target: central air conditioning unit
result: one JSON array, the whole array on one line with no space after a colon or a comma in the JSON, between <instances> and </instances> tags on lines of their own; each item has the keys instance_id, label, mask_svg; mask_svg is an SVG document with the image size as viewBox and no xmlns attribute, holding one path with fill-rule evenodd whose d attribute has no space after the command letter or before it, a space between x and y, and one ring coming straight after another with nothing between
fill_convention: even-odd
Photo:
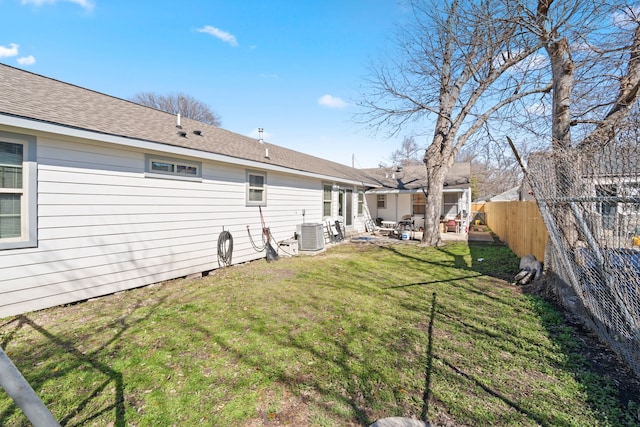
<instances>
[{"instance_id":1,"label":"central air conditioning unit","mask_svg":"<svg viewBox=\"0 0 640 427\"><path fill-rule=\"evenodd\" d=\"M300 230L299 249L303 251L317 251L323 249L324 245L323 225L320 223L308 223L300 225Z\"/></svg>"}]
</instances>

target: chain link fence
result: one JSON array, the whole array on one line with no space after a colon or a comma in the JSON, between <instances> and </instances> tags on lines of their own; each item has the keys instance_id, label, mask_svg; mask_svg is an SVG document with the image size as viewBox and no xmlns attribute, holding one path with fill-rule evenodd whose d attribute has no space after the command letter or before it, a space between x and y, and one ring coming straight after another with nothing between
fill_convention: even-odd
<instances>
[{"instance_id":1,"label":"chain link fence","mask_svg":"<svg viewBox=\"0 0 640 427\"><path fill-rule=\"evenodd\" d=\"M530 155L528 162L528 178L549 233L550 241L545 258L549 288L565 307L575 314L618 354L623 357L631 369L640 377L640 143L626 144L612 143L602 147L588 150L574 148L565 150Z\"/></svg>"}]
</instances>

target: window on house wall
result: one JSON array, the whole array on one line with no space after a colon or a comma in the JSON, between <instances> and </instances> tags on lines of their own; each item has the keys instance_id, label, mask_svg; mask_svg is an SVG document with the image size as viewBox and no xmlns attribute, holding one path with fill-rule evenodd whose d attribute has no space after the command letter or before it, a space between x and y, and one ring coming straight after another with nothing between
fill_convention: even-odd
<instances>
[{"instance_id":1,"label":"window on house wall","mask_svg":"<svg viewBox=\"0 0 640 427\"><path fill-rule=\"evenodd\" d=\"M377 207L378 209L382 209L386 208L386 194L378 194L377 197Z\"/></svg>"},{"instance_id":2,"label":"window on house wall","mask_svg":"<svg viewBox=\"0 0 640 427\"><path fill-rule=\"evenodd\" d=\"M601 221L604 229L614 229L617 209L617 193L618 191L616 185L598 185L596 188L596 194L598 201L598 210L601 215Z\"/></svg>"},{"instance_id":3,"label":"window on house wall","mask_svg":"<svg viewBox=\"0 0 640 427\"><path fill-rule=\"evenodd\" d=\"M191 161L174 158L146 155L146 165L145 170L146 176L150 177L176 179L200 181L202 176L202 167L200 162Z\"/></svg>"},{"instance_id":4,"label":"window on house wall","mask_svg":"<svg viewBox=\"0 0 640 427\"><path fill-rule=\"evenodd\" d=\"M250 206L266 206L266 173L249 171L247 173L247 188L246 203Z\"/></svg>"},{"instance_id":5,"label":"window on house wall","mask_svg":"<svg viewBox=\"0 0 640 427\"><path fill-rule=\"evenodd\" d=\"M324 184L323 187L323 216L328 217L332 216L332 190L333 186L330 184Z\"/></svg>"},{"instance_id":6,"label":"window on house wall","mask_svg":"<svg viewBox=\"0 0 640 427\"><path fill-rule=\"evenodd\" d=\"M364 211L364 191L362 190L358 190L358 201L357 212L358 216L362 216Z\"/></svg>"},{"instance_id":7,"label":"window on house wall","mask_svg":"<svg viewBox=\"0 0 640 427\"><path fill-rule=\"evenodd\" d=\"M443 215L448 218L457 216L459 212L458 207L458 202L460 193L443 193Z\"/></svg>"},{"instance_id":8,"label":"window on house wall","mask_svg":"<svg viewBox=\"0 0 640 427\"><path fill-rule=\"evenodd\" d=\"M35 138L33 137L10 133L0 132L0 249L7 249L37 246L37 225L36 214L37 198L36 189Z\"/></svg>"},{"instance_id":9,"label":"window on house wall","mask_svg":"<svg viewBox=\"0 0 640 427\"><path fill-rule=\"evenodd\" d=\"M426 208L426 199L424 193L413 193L412 196L412 215L424 215Z\"/></svg>"},{"instance_id":10,"label":"window on house wall","mask_svg":"<svg viewBox=\"0 0 640 427\"><path fill-rule=\"evenodd\" d=\"M621 196L625 199L622 204L621 202L620 211L625 214L636 214L640 213L640 204L636 202L640 197L640 184L632 182L630 183L625 183L620 191L622 192Z\"/></svg>"}]
</instances>

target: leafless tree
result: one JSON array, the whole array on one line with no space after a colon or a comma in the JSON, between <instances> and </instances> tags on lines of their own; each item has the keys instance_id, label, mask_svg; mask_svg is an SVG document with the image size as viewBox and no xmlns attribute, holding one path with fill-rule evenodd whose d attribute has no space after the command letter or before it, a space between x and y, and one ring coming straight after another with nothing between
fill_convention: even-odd
<instances>
[{"instance_id":1,"label":"leafless tree","mask_svg":"<svg viewBox=\"0 0 640 427\"><path fill-rule=\"evenodd\" d=\"M524 31L514 9L509 7L509 2L500 0L470 1L465 0L433 1L409 0L414 17L413 25L405 25L399 34L393 59L373 69L373 75L369 81L370 91L364 94L362 104L367 122L377 129L384 128L395 134L411 121L433 121L433 138L424 155L427 181L424 244L435 245L440 241L438 225L442 204L442 189L445 178L459 151L490 118L516 101L536 93L543 93L551 89L550 84L540 84L541 72L533 67L525 68L514 74L509 71L543 47L540 39L528 31Z\"/></svg>"},{"instance_id":2,"label":"leafless tree","mask_svg":"<svg viewBox=\"0 0 640 427\"><path fill-rule=\"evenodd\" d=\"M519 185L522 175L521 170L517 163L510 154L505 150L503 145L493 144L480 144L477 149L469 149L469 146L462 149L456 160L460 162L469 162L471 166L471 182L472 200L493 196L504 192L518 185ZM495 153L489 152L495 147L502 149Z\"/></svg>"},{"instance_id":3,"label":"leafless tree","mask_svg":"<svg viewBox=\"0 0 640 427\"><path fill-rule=\"evenodd\" d=\"M442 187L446 174L462 147L482 135L496 133L509 134L516 125L518 134L528 132L551 142L555 148L572 145L571 128L580 123L584 144L607 135L637 96L637 36L619 37L626 32L611 26L609 19L615 10L625 12L627 17L633 16L633 8L624 8L623 0L567 0L555 3L551 0L447 0L409 0L414 19L412 25L404 25L397 38L396 49L392 59L373 68L368 91L361 102L365 122L377 129L385 129L394 135L412 121L433 127L433 138L424 155L428 184L427 188L426 225L422 244L435 245L440 241L437 225L442 203ZM611 101L612 87L618 83L618 97ZM608 111L604 120L593 120L603 111ZM620 61L631 53L625 68Z\"/></svg>"},{"instance_id":4,"label":"leafless tree","mask_svg":"<svg viewBox=\"0 0 640 427\"><path fill-rule=\"evenodd\" d=\"M403 140L399 149L394 150L391 156L391 161L396 165L400 165L404 166L411 165L418 165L422 163L421 158L422 154L424 151L424 147L420 147L415 141L414 136L406 136Z\"/></svg>"},{"instance_id":5,"label":"leafless tree","mask_svg":"<svg viewBox=\"0 0 640 427\"><path fill-rule=\"evenodd\" d=\"M549 60L551 77L553 83L550 122L552 147L557 151L574 146L585 148L606 143L614 138L616 132L638 99L640 80L640 29L638 22L637 10L625 1L612 0L603 2L578 0L559 2L552 0L538 0L536 10L523 14L523 20L529 29L539 37L543 44Z\"/></svg>"},{"instance_id":6,"label":"leafless tree","mask_svg":"<svg viewBox=\"0 0 640 427\"><path fill-rule=\"evenodd\" d=\"M134 95L131 99L134 102L163 111L174 114L180 113L182 117L188 118L215 126L221 126L221 121L220 116L216 113L206 104L189 95L182 93L162 95L151 92L141 92Z\"/></svg>"}]
</instances>

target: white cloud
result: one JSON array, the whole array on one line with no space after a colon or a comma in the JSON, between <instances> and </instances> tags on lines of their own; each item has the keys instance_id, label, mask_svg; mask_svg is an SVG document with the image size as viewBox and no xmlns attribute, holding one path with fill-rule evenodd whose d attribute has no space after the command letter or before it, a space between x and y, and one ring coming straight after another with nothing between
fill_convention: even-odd
<instances>
[{"instance_id":1,"label":"white cloud","mask_svg":"<svg viewBox=\"0 0 640 427\"><path fill-rule=\"evenodd\" d=\"M31 65L35 63L36 61L34 56L30 55L29 56L21 57L17 59L18 64L23 65Z\"/></svg>"},{"instance_id":2,"label":"white cloud","mask_svg":"<svg viewBox=\"0 0 640 427\"><path fill-rule=\"evenodd\" d=\"M541 70L549 66L549 60L547 56L540 54L536 53L527 57L515 65L514 67L516 71L520 72L536 70Z\"/></svg>"},{"instance_id":3,"label":"white cloud","mask_svg":"<svg viewBox=\"0 0 640 427\"><path fill-rule=\"evenodd\" d=\"M327 94L324 95L318 99L318 104L324 106L331 108L343 108L347 106L347 103L340 98Z\"/></svg>"},{"instance_id":4,"label":"white cloud","mask_svg":"<svg viewBox=\"0 0 640 427\"><path fill-rule=\"evenodd\" d=\"M209 25L207 25L201 28L195 30L196 31L209 34L225 42L230 44L232 46L238 46L238 43L234 35Z\"/></svg>"},{"instance_id":5,"label":"white cloud","mask_svg":"<svg viewBox=\"0 0 640 427\"><path fill-rule=\"evenodd\" d=\"M531 115L543 117L543 116L547 115L550 110L549 106L546 105L542 103L535 103L526 107L526 111Z\"/></svg>"},{"instance_id":6,"label":"white cloud","mask_svg":"<svg viewBox=\"0 0 640 427\"><path fill-rule=\"evenodd\" d=\"M45 4L54 4L60 1L65 1L76 4L88 11L93 9L94 5L93 1L89 0L21 0L21 5L26 5L30 4L39 7Z\"/></svg>"},{"instance_id":7,"label":"white cloud","mask_svg":"<svg viewBox=\"0 0 640 427\"><path fill-rule=\"evenodd\" d=\"M640 18L640 6L631 7L623 12L621 11L617 12L612 15L612 22L614 26L621 28L629 28L633 26L637 25L638 21Z\"/></svg>"},{"instance_id":8,"label":"white cloud","mask_svg":"<svg viewBox=\"0 0 640 427\"><path fill-rule=\"evenodd\" d=\"M10 57L18 55L18 45L14 43L10 43L9 46L10 47L0 46L0 58L6 57Z\"/></svg>"}]
</instances>

